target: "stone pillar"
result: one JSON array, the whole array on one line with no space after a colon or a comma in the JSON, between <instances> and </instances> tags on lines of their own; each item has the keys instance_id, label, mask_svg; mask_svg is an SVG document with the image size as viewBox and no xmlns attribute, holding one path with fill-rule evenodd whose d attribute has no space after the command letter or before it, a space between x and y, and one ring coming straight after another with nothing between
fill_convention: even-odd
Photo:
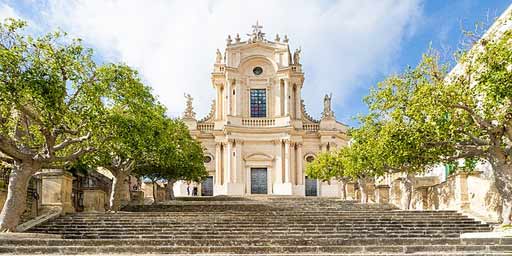
<instances>
[{"instance_id":1,"label":"stone pillar","mask_svg":"<svg viewBox=\"0 0 512 256\"><path fill-rule=\"evenodd\" d=\"M376 203L379 203L384 204L389 203L389 191L390 187L387 185L376 185L375 188L375 199Z\"/></svg>"},{"instance_id":2,"label":"stone pillar","mask_svg":"<svg viewBox=\"0 0 512 256\"><path fill-rule=\"evenodd\" d=\"M235 140L235 153L236 167L234 171L234 182L237 183L241 183L242 181L243 174L242 163L243 159L242 158L242 151L243 141L239 139Z\"/></svg>"},{"instance_id":3,"label":"stone pillar","mask_svg":"<svg viewBox=\"0 0 512 256\"><path fill-rule=\"evenodd\" d=\"M278 80L278 83L276 87L274 98L274 103L275 117L282 116L282 114L281 110L282 106L281 89L281 80Z\"/></svg>"},{"instance_id":4,"label":"stone pillar","mask_svg":"<svg viewBox=\"0 0 512 256\"><path fill-rule=\"evenodd\" d=\"M225 89L226 97L226 116L232 115L231 114L231 97L232 93L231 89L232 81L231 79L228 79L226 85L226 91Z\"/></svg>"},{"instance_id":5,"label":"stone pillar","mask_svg":"<svg viewBox=\"0 0 512 256\"><path fill-rule=\"evenodd\" d=\"M95 188L91 188L89 189L85 189L84 188L83 193L84 200L83 198L84 206L84 212L103 212L105 211L105 207L107 200L107 195L103 190Z\"/></svg>"},{"instance_id":6,"label":"stone pillar","mask_svg":"<svg viewBox=\"0 0 512 256\"><path fill-rule=\"evenodd\" d=\"M348 200L356 200L356 196L355 192L356 184L355 182L348 182L346 186L346 195Z\"/></svg>"},{"instance_id":7,"label":"stone pillar","mask_svg":"<svg viewBox=\"0 0 512 256\"><path fill-rule=\"evenodd\" d=\"M286 116L290 114L289 93L289 83L288 79L284 79L284 114Z\"/></svg>"},{"instance_id":8,"label":"stone pillar","mask_svg":"<svg viewBox=\"0 0 512 256\"><path fill-rule=\"evenodd\" d=\"M44 170L41 176L42 176L42 196L41 194L43 208L52 208L57 207L61 208L63 213L70 213L75 211L72 201L72 186L73 176L68 172L62 170L56 169Z\"/></svg>"},{"instance_id":9,"label":"stone pillar","mask_svg":"<svg viewBox=\"0 0 512 256\"><path fill-rule=\"evenodd\" d=\"M215 115L215 119L217 120L221 120L222 118L222 103L223 97L221 93L221 87L217 85L216 88L217 99L215 103L216 104Z\"/></svg>"},{"instance_id":10,"label":"stone pillar","mask_svg":"<svg viewBox=\"0 0 512 256\"><path fill-rule=\"evenodd\" d=\"M221 143L216 143L216 147L215 164L215 184L218 185L222 185L222 157Z\"/></svg>"},{"instance_id":11,"label":"stone pillar","mask_svg":"<svg viewBox=\"0 0 512 256\"><path fill-rule=\"evenodd\" d=\"M304 183L305 176L303 170L303 164L302 147L304 145L300 142L298 142L297 145L296 163L297 169L297 184L299 185L303 185Z\"/></svg>"},{"instance_id":12,"label":"stone pillar","mask_svg":"<svg viewBox=\"0 0 512 256\"><path fill-rule=\"evenodd\" d=\"M283 162L282 155L282 141L279 139L277 139L272 142L274 142L275 150L275 161L274 168L273 168L275 176L273 180L275 180L275 184L279 184L283 182L282 179L282 173L283 169L282 160Z\"/></svg>"},{"instance_id":13,"label":"stone pillar","mask_svg":"<svg viewBox=\"0 0 512 256\"><path fill-rule=\"evenodd\" d=\"M290 140L285 140L285 183L290 183L291 181L291 144Z\"/></svg>"},{"instance_id":14,"label":"stone pillar","mask_svg":"<svg viewBox=\"0 0 512 256\"><path fill-rule=\"evenodd\" d=\"M234 111L234 115L239 116L241 116L242 112L241 114L242 101L241 98L242 90L240 80L235 80L235 94Z\"/></svg>"},{"instance_id":15,"label":"stone pillar","mask_svg":"<svg viewBox=\"0 0 512 256\"><path fill-rule=\"evenodd\" d=\"M301 90L299 85L297 83L296 87L295 104L295 118L297 119L301 119Z\"/></svg>"},{"instance_id":16,"label":"stone pillar","mask_svg":"<svg viewBox=\"0 0 512 256\"><path fill-rule=\"evenodd\" d=\"M324 142L320 144L321 152L326 152L327 150L327 144L328 143Z\"/></svg>"},{"instance_id":17,"label":"stone pillar","mask_svg":"<svg viewBox=\"0 0 512 256\"><path fill-rule=\"evenodd\" d=\"M468 185L467 181L468 175L469 174L461 172L456 174L455 179L455 199L457 206L460 210L469 210L470 206L470 204L468 192Z\"/></svg>"},{"instance_id":18,"label":"stone pillar","mask_svg":"<svg viewBox=\"0 0 512 256\"><path fill-rule=\"evenodd\" d=\"M232 139L228 139L228 141L226 144L226 156L225 171L226 169L225 178L225 183L232 183L233 180L231 179L233 178L232 171L232 149L233 141Z\"/></svg>"}]
</instances>

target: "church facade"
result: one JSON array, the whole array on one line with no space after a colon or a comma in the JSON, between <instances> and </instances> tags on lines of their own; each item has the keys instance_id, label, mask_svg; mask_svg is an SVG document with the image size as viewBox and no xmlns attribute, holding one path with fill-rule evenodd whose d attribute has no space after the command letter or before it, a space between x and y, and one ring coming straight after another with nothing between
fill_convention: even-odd
<instances>
[{"instance_id":1,"label":"church facade","mask_svg":"<svg viewBox=\"0 0 512 256\"><path fill-rule=\"evenodd\" d=\"M301 96L301 91L304 85L304 75L300 61L300 50L291 53L286 35L282 40L277 34L275 40L267 40L257 23L248 39L244 41L238 35L233 39L229 36L224 54L217 50L215 62L211 76L211 83L217 94L208 116L197 120L192 105L192 97L187 94L187 105L182 119L188 126L193 137L200 141L205 149L204 163L210 175L200 186L201 195L244 195L265 194L282 195L337 196L341 193L338 182L320 182L306 177L305 165L315 159L318 153L346 146L348 142L347 126L337 121L331 108L331 96L324 96L324 109L321 119L317 120L308 115ZM178 195L186 193L186 183L180 183L175 191Z\"/></svg>"}]
</instances>

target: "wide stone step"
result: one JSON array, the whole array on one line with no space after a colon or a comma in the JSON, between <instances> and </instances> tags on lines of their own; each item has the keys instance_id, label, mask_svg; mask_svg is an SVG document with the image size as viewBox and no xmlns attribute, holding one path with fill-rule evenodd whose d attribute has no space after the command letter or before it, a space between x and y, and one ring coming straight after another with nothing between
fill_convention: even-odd
<instances>
[{"instance_id":1,"label":"wide stone step","mask_svg":"<svg viewBox=\"0 0 512 256\"><path fill-rule=\"evenodd\" d=\"M512 245L512 238L496 239L489 238L485 239L471 239L449 238L444 239L434 238L430 239L420 238L411 239L407 238L398 239L380 238L357 239L353 238L347 239L315 239L315 240L300 238L291 238L273 239L264 238L260 239L232 239L228 240L220 239L208 239L204 240L190 239L134 239L130 240L108 239L83 239L79 240L73 239L39 239L35 240L31 239L0 239L0 246L96 246L121 246L125 245L148 246L152 245L159 246L203 246L208 245L213 246L258 245L269 245L273 244L290 245L349 245L354 246L359 245L411 245L409 244L421 245Z\"/></svg>"},{"instance_id":2,"label":"wide stone step","mask_svg":"<svg viewBox=\"0 0 512 256\"><path fill-rule=\"evenodd\" d=\"M268 246L135 246L131 245L129 246L22 246L10 246L0 247L0 253L9 254L84 254L130 254L136 252L166 254L217 254L221 253L250 254L319 254L332 253L352 255L370 255L373 253L416 254L421 253L431 255L435 253L443 253L437 255L447 255L447 253L470 253L473 255L482 255L486 253L499 253L503 254L512 252L512 246L508 245L425 245L377 246L274 246L276 245Z\"/></svg>"}]
</instances>

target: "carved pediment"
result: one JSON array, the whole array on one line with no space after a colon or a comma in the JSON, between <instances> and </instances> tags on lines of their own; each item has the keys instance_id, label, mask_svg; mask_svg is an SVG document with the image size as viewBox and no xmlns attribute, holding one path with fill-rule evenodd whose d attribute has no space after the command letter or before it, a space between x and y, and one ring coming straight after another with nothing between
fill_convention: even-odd
<instances>
[{"instance_id":1,"label":"carved pediment","mask_svg":"<svg viewBox=\"0 0 512 256\"><path fill-rule=\"evenodd\" d=\"M253 154L249 154L244 157L244 160L249 161L271 161L273 160L273 156L267 154L261 153L251 153Z\"/></svg>"}]
</instances>

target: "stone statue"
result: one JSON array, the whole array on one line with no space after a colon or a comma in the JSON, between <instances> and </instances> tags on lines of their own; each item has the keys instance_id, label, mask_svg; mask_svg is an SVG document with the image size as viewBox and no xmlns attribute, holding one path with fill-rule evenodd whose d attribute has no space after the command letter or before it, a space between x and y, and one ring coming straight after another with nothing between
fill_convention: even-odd
<instances>
[{"instance_id":1,"label":"stone statue","mask_svg":"<svg viewBox=\"0 0 512 256\"><path fill-rule=\"evenodd\" d=\"M216 56L216 63L219 64L222 62L222 55L219 49L217 49Z\"/></svg>"},{"instance_id":2,"label":"stone statue","mask_svg":"<svg viewBox=\"0 0 512 256\"><path fill-rule=\"evenodd\" d=\"M290 42L289 41L289 39L287 35L285 35L284 38L283 42L286 43Z\"/></svg>"},{"instance_id":3,"label":"stone statue","mask_svg":"<svg viewBox=\"0 0 512 256\"><path fill-rule=\"evenodd\" d=\"M190 119L195 119L196 115L196 114L193 110L193 99L190 94L186 94L185 92L184 96L186 100L186 107L183 116L183 118Z\"/></svg>"},{"instance_id":4,"label":"stone statue","mask_svg":"<svg viewBox=\"0 0 512 256\"><path fill-rule=\"evenodd\" d=\"M293 55L294 64L298 65L299 63L300 65L300 57L301 49L299 48L300 49L296 49Z\"/></svg>"},{"instance_id":5,"label":"stone statue","mask_svg":"<svg viewBox=\"0 0 512 256\"><path fill-rule=\"evenodd\" d=\"M334 118L334 113L332 110L331 106L332 94L328 95L326 94L324 97L324 108L322 114L322 118Z\"/></svg>"},{"instance_id":6,"label":"stone statue","mask_svg":"<svg viewBox=\"0 0 512 256\"><path fill-rule=\"evenodd\" d=\"M236 43L240 43L241 39L238 33L237 32L235 39Z\"/></svg>"},{"instance_id":7,"label":"stone statue","mask_svg":"<svg viewBox=\"0 0 512 256\"><path fill-rule=\"evenodd\" d=\"M231 45L232 41L232 39L230 35L229 34L226 40L227 44L227 45Z\"/></svg>"},{"instance_id":8,"label":"stone statue","mask_svg":"<svg viewBox=\"0 0 512 256\"><path fill-rule=\"evenodd\" d=\"M281 38L280 38L279 34L276 34L275 40L276 42L280 42Z\"/></svg>"}]
</instances>

